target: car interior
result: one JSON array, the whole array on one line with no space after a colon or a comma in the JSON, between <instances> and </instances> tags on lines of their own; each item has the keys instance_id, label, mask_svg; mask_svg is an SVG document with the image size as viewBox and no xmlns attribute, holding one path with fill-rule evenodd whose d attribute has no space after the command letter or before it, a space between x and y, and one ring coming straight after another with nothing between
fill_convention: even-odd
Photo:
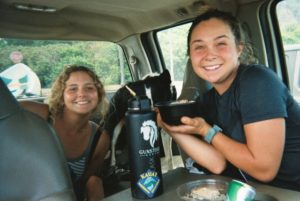
<instances>
[{"instance_id":1,"label":"car interior","mask_svg":"<svg viewBox=\"0 0 300 201\"><path fill-rule=\"evenodd\" d=\"M284 40L283 22L289 21L291 15L285 16L286 8L291 4L294 10L300 9L299 2L295 0L165 0L90 0L83 1L75 0L46 0L42 1L34 0L0 0L0 54L0 58L8 58L7 53L13 49L4 50L5 42L11 39L52 41L101 41L113 43L118 46L128 72L128 79L106 87L109 100L119 88L127 81L135 81L143 79L147 75L155 73L160 74L167 68L171 73L171 77L177 91L177 99L192 99L210 89L210 85L196 76L186 53L186 37L181 41L171 36L171 29L186 25L185 35L193 19L208 8L212 7L231 13L240 20L254 48L258 62L266 65L276 72L290 90L300 104L300 46L288 47ZM44 129L40 137L29 140L30 136L23 139L25 134L36 135L35 125L31 127L27 126L23 134L22 130L26 120L35 118L25 113L20 114L9 121L18 121L18 126L8 122L6 115L1 110L12 108L8 113L13 113L18 106L9 106L15 101L2 82L0 92L0 109L1 160L5 161L9 159L9 163L1 163L0 168L0 182L0 200L74 200L69 177L61 148L53 131L42 123L34 120L37 129ZM129 187L128 181L126 166L108 173L111 181L115 181L121 184L123 179L126 183L112 189L110 185L107 190L107 196ZM184 166L185 155L173 141L168 149L163 139L164 150L162 154L170 170L175 167L172 156L178 155ZM169 50L172 43L174 47L182 55L172 57ZM19 160L29 154L33 157L32 162ZM5 70L7 62L2 59L0 63L0 70ZM44 155L36 155L42 146L48 147L43 149ZM109 70L102 75L105 79L109 74ZM24 163L31 163L29 167L23 168ZM14 188L23 189L16 194ZM162 43L162 39L168 42L166 46ZM88 51L82 47L79 51L83 52ZM171 148L171 159L167 157ZM13 152L11 147L18 147ZM178 42L184 45L177 47ZM297 43L300 44L300 36ZM55 63L55 57L51 62ZM300 20L299 16L294 18ZM110 64L106 64L108 69ZM42 102L47 97L43 97ZM20 130L12 129L16 127ZM38 173L43 173L43 177Z\"/></svg>"}]
</instances>

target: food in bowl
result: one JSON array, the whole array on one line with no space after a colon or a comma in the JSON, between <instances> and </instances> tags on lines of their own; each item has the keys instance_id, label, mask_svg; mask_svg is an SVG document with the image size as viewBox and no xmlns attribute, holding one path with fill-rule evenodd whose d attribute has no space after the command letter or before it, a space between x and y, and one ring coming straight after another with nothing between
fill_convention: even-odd
<instances>
[{"instance_id":1,"label":"food in bowl","mask_svg":"<svg viewBox=\"0 0 300 201\"><path fill-rule=\"evenodd\" d=\"M183 184L176 189L177 193L181 200L192 201L200 200L203 201L225 201L226 199L226 193L228 186L228 182L222 180L210 179L201 179L203 180L199 180Z\"/></svg>"},{"instance_id":2,"label":"food in bowl","mask_svg":"<svg viewBox=\"0 0 300 201\"><path fill-rule=\"evenodd\" d=\"M186 196L198 199L203 200L203 199L220 201L222 200L226 200L226 196L225 194L220 192L220 190L214 188L204 187L198 187L194 189L193 188L190 194Z\"/></svg>"},{"instance_id":3,"label":"food in bowl","mask_svg":"<svg viewBox=\"0 0 300 201\"><path fill-rule=\"evenodd\" d=\"M170 104L174 105L177 104L181 104L186 103L193 102L195 101L190 101L186 99L182 99L184 100L171 101Z\"/></svg>"},{"instance_id":4,"label":"food in bowl","mask_svg":"<svg viewBox=\"0 0 300 201\"><path fill-rule=\"evenodd\" d=\"M185 116L192 117L196 117L197 115L197 105L195 101L193 100L176 100L178 101L174 101L160 102L154 105L158 108L161 115L163 121L170 125L180 125L181 123L181 117Z\"/></svg>"}]
</instances>

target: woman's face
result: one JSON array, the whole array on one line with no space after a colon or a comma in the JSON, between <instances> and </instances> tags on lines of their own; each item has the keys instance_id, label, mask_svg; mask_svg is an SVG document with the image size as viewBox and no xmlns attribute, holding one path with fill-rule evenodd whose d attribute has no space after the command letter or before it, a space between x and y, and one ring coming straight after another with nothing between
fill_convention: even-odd
<instances>
[{"instance_id":1,"label":"woman's face","mask_svg":"<svg viewBox=\"0 0 300 201\"><path fill-rule=\"evenodd\" d=\"M243 46L237 46L235 42L235 38L231 30L229 25L220 20L215 18L210 19L205 21L200 22L194 29L191 35L190 46L190 57L194 71L198 76L211 83L219 92L223 92L228 89L233 80L234 80L239 63L238 58L240 55Z\"/></svg>"},{"instance_id":2,"label":"woman's face","mask_svg":"<svg viewBox=\"0 0 300 201\"><path fill-rule=\"evenodd\" d=\"M64 99L65 109L81 114L88 114L92 112L97 106L99 98L98 95L97 89L93 80L86 72L78 71L79 72L75 72L71 73L69 78L66 82L66 87L64 91Z\"/></svg>"}]
</instances>

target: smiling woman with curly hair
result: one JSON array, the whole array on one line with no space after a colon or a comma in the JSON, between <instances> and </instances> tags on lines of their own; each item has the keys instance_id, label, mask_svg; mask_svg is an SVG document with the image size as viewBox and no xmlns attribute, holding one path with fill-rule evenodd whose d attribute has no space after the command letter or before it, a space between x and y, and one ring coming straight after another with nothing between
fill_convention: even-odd
<instances>
[{"instance_id":1,"label":"smiling woman with curly hair","mask_svg":"<svg viewBox=\"0 0 300 201\"><path fill-rule=\"evenodd\" d=\"M70 75L74 72L79 72L79 71L87 73L92 79L94 83L97 90L99 99L98 102L99 103L95 109L94 108L93 114L100 114L103 119L107 111L107 100L105 96L104 86L103 85L98 76L89 68L82 66L70 65L65 68L65 69L54 82L51 89L51 93L48 101L51 115L55 116L58 115L63 112L64 104L63 98L64 100L63 94L66 87L66 82L70 77Z\"/></svg>"},{"instance_id":2,"label":"smiling woman with curly hair","mask_svg":"<svg viewBox=\"0 0 300 201\"><path fill-rule=\"evenodd\" d=\"M52 124L57 134L60 138L63 147L70 171L75 193L78 201L86 199L89 200L99 200L104 197L102 181L98 174L109 146L109 137L107 133L102 131L96 123L90 121L92 115L97 114L102 120L107 110L107 102L103 85L96 74L91 69L84 66L71 65L66 67L62 73L58 76L53 85L49 99L49 104L45 104L31 101L24 101L20 102L23 107L37 114ZM100 137L96 144L95 150L92 145L97 139L99 132Z\"/></svg>"}]
</instances>

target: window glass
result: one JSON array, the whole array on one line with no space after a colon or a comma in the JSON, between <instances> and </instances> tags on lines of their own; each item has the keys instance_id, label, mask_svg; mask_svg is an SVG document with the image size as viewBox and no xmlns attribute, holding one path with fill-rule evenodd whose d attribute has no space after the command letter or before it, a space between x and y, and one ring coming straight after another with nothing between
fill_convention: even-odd
<instances>
[{"instance_id":1,"label":"window glass","mask_svg":"<svg viewBox=\"0 0 300 201\"><path fill-rule=\"evenodd\" d=\"M288 70L289 78L289 83L291 91L295 98L300 104L300 25L300 4L298 0L286 0L280 2L277 6L276 12L277 12L278 19L280 30L282 37L285 54L286 62Z\"/></svg>"},{"instance_id":2,"label":"window glass","mask_svg":"<svg viewBox=\"0 0 300 201\"><path fill-rule=\"evenodd\" d=\"M157 36L162 53L166 67L170 72L173 81L176 87L177 93L179 96L181 91L183 78L186 65L188 59L187 52L187 37L189 28L191 25L191 23L186 24L175 27L168 29L163 30L157 33Z\"/></svg>"},{"instance_id":3,"label":"window glass","mask_svg":"<svg viewBox=\"0 0 300 201\"><path fill-rule=\"evenodd\" d=\"M121 48L117 44L109 42L83 41L60 41L30 40L12 39L0 38L0 76L9 87L17 98L28 98L35 95L40 81L41 91L40 96L45 97L49 94L49 90L54 80L66 65L76 64L77 65L82 65L93 68L99 76L101 80L104 84L107 92L116 90L119 85L131 80L128 64ZM33 78L36 82L33 89L26 91L29 87L24 84ZM25 70L29 68L33 71L32 75Z\"/></svg>"}]
</instances>

